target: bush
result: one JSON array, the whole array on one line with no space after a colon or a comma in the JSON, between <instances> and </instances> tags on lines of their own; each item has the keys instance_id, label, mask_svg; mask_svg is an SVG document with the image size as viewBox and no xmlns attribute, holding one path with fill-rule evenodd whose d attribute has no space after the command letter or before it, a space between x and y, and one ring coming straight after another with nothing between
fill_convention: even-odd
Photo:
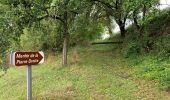
<instances>
[{"instance_id":1,"label":"bush","mask_svg":"<svg viewBox=\"0 0 170 100\"><path fill-rule=\"evenodd\" d=\"M137 43L129 43L125 51L124 52L124 57L127 58L132 56L136 56L140 54L141 50L141 48L139 44Z\"/></svg>"},{"instance_id":2,"label":"bush","mask_svg":"<svg viewBox=\"0 0 170 100\"><path fill-rule=\"evenodd\" d=\"M129 29L127 32L127 33L131 33L132 34L128 34L124 41L123 48L123 54L125 58L134 57L140 55L142 48L141 40L139 38L139 33L130 28Z\"/></svg>"},{"instance_id":3,"label":"bush","mask_svg":"<svg viewBox=\"0 0 170 100\"><path fill-rule=\"evenodd\" d=\"M6 71L8 67L4 66L6 65L6 51L9 49L10 43L7 36L3 35L6 33L0 33L0 69L4 71Z\"/></svg>"}]
</instances>

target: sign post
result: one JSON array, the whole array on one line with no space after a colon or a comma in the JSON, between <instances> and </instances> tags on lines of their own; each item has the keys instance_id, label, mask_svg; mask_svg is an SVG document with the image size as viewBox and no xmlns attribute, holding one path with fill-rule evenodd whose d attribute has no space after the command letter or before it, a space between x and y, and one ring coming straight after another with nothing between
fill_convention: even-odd
<instances>
[{"instance_id":1,"label":"sign post","mask_svg":"<svg viewBox=\"0 0 170 100\"><path fill-rule=\"evenodd\" d=\"M12 52L10 56L11 57L10 59L10 63L16 66L22 66L26 65L27 66L26 71L27 88L27 100L32 100L32 68L31 64L32 65L42 64L44 61L44 53L40 51L41 52Z\"/></svg>"},{"instance_id":2,"label":"sign post","mask_svg":"<svg viewBox=\"0 0 170 100\"><path fill-rule=\"evenodd\" d=\"M32 69L31 65L27 65L27 100L32 100Z\"/></svg>"}]
</instances>

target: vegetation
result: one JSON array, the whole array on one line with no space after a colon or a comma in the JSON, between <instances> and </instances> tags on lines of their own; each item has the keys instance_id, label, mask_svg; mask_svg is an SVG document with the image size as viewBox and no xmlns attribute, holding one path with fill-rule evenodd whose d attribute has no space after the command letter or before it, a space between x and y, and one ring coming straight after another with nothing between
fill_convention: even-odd
<instances>
[{"instance_id":1,"label":"vegetation","mask_svg":"<svg viewBox=\"0 0 170 100\"><path fill-rule=\"evenodd\" d=\"M33 74L34 83L33 90L34 99L54 99L58 98L65 99L107 99L127 99L132 100L141 99L168 100L170 97L165 94L170 91L170 32L169 33L170 27L170 10L169 8L162 10L159 9L159 0L89 0L1 0L0 3L0 80L0 99L25 99L25 76L22 68L10 68L8 55L12 51L39 51L41 50L45 52L46 58L46 63L33 69L34 76ZM113 31L117 24L121 32L116 34ZM111 36L104 41L101 37L107 33Z\"/></svg>"},{"instance_id":2,"label":"vegetation","mask_svg":"<svg viewBox=\"0 0 170 100\"><path fill-rule=\"evenodd\" d=\"M62 54L57 54L57 57L53 55L49 55L47 60L45 64L33 67L33 100L45 99L49 100L54 99L54 100L58 99L62 100L69 99L67 100L77 99L82 100L91 99L89 100L98 99L102 99L107 100L114 99L123 100L121 99L132 100L141 99L168 100L170 97L163 91L159 91L156 87L155 83L149 81L144 79L139 79L133 75L135 71L133 68L129 68L127 60L122 57L118 54L111 52L116 48L112 48L112 46L106 46L102 47L97 45L92 47L77 47L70 50L69 55L70 67L62 68L61 63ZM25 67L19 68L13 68L9 69L8 74L0 79L0 85L1 89L0 94L0 99L6 99L21 100L25 99L26 92L25 71ZM78 57L75 59L75 55ZM73 52L77 51L77 53ZM54 59L58 59L57 61Z\"/></svg>"},{"instance_id":3,"label":"vegetation","mask_svg":"<svg viewBox=\"0 0 170 100\"><path fill-rule=\"evenodd\" d=\"M169 13L169 10L165 11L164 11L160 14L154 17L151 17L150 21L144 25L144 32L145 32L142 37L143 38L139 38L139 37L134 35L137 32L133 32L135 31L131 29L128 30L129 33L134 33L133 36L131 35L133 34L129 34L125 41L126 41L126 46L123 51L122 53L126 58L130 60L134 63L134 64L131 66L139 68L139 75L142 76L152 79L153 79L160 82L160 87L163 89L167 89L169 92L169 71L170 51L169 53L170 48L169 43L170 43L169 27L170 29L169 24L168 22L170 17L166 15Z\"/></svg>"}]
</instances>

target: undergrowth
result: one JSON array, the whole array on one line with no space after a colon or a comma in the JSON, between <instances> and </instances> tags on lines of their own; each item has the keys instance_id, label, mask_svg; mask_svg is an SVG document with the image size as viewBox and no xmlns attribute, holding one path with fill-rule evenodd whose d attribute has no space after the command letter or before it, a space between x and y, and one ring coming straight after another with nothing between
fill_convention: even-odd
<instances>
[{"instance_id":1,"label":"undergrowth","mask_svg":"<svg viewBox=\"0 0 170 100\"><path fill-rule=\"evenodd\" d=\"M136 73L138 77L143 77L157 81L159 84L158 83L159 88L166 90L169 90L170 88L170 34L169 29L170 31L170 26L169 22L170 16L169 17L170 11L168 10L163 12L160 15L153 18L149 22L145 23L143 31L138 31L134 30L134 26L133 25L127 29L127 35L124 40L124 42L121 47L118 51L121 51L122 56L124 56L129 62L129 66L137 68L137 72Z\"/></svg>"}]
</instances>

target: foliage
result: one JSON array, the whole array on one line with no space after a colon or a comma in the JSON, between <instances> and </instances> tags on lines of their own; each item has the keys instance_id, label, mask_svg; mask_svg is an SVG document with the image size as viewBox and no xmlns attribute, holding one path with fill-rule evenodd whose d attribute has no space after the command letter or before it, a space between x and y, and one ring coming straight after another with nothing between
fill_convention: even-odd
<instances>
[{"instance_id":1,"label":"foliage","mask_svg":"<svg viewBox=\"0 0 170 100\"><path fill-rule=\"evenodd\" d=\"M168 52L169 50L169 31L168 33L169 27L169 23L166 22L169 22L169 17L168 13L169 11L158 12L156 11L146 17L146 19L142 22L144 22L142 31L135 28L134 24L128 27L127 30L127 36L124 40L126 44L125 48L124 49L124 54L129 57L132 54L133 56L133 54L137 55L142 54L155 52L163 54L163 53L160 52L163 51ZM144 21L148 20L147 21L147 22ZM130 52L131 54L129 54Z\"/></svg>"},{"instance_id":2,"label":"foliage","mask_svg":"<svg viewBox=\"0 0 170 100\"><path fill-rule=\"evenodd\" d=\"M170 34L166 35L161 36L158 40L157 38L157 42L155 43L155 47L157 51L158 53L159 51L158 56L159 57L157 57L159 61L163 61L169 59L170 59L170 43L169 38L170 40Z\"/></svg>"},{"instance_id":3,"label":"foliage","mask_svg":"<svg viewBox=\"0 0 170 100\"><path fill-rule=\"evenodd\" d=\"M85 1L73 0L61 0L63 1L55 0L35 0L28 0L30 1L22 0L6 0L8 1L2 0L1 2L3 6L7 6L11 11L8 12L11 18L7 20L12 22L10 22L10 26L12 28L11 32L17 33L14 37L19 40L16 40L19 46L18 49L35 49L33 50L41 49L53 51L60 50L63 48L61 46L65 47L63 51L67 51L67 46L65 46L61 43L65 40L68 39L70 32L70 26L71 28L75 18L78 14L80 14L84 12L82 11L86 9ZM36 34L40 36L34 36L33 34L32 32L38 33L36 32L42 33L42 35L40 34ZM51 23L55 26L49 26L52 21L56 23ZM49 34L47 33L41 32L43 31L50 32ZM30 39L34 39L34 41L30 42L29 43ZM52 28L56 28L57 29L52 29ZM54 30L55 31L57 32L55 34ZM43 36L47 36L47 38L45 37ZM36 45L40 44L40 46ZM39 27L35 26L38 25ZM41 30L37 30L40 29L41 27ZM67 42L63 42L66 43L67 45ZM4 9L1 10L4 11ZM42 27L46 26L45 27L45 28ZM34 37L32 38L33 35ZM39 38L44 38L42 39ZM37 41L35 40L38 39ZM26 44L24 43L27 42Z\"/></svg>"},{"instance_id":4,"label":"foliage","mask_svg":"<svg viewBox=\"0 0 170 100\"><path fill-rule=\"evenodd\" d=\"M139 22L137 21L141 20L141 17L138 16L141 16L141 12L143 14L142 18L144 19L148 19L149 18L144 18L151 12L156 12L152 9L156 9L156 5L160 2L157 0L148 0L150 1L142 0L124 0L126 1L120 0L92 0L90 1L97 5L96 9L99 9L101 13L100 15L104 16L108 16L108 15L113 17L118 26L119 26L121 35L123 37L125 37L126 33L126 29L125 28L128 17L130 20L132 16L132 19L133 17L134 22L139 29L140 27ZM106 13L103 13L104 12Z\"/></svg>"},{"instance_id":5,"label":"foliage","mask_svg":"<svg viewBox=\"0 0 170 100\"><path fill-rule=\"evenodd\" d=\"M21 49L24 50L33 50L35 51L40 50L52 52L61 51L62 47L62 43L63 39L62 41L63 35L62 36L60 28L61 26L59 24L52 20L48 20L50 21L43 21L39 24L41 24L41 26L36 23L35 24L34 23L32 27L28 27L23 30L24 34L21 35L21 40L20 45L21 43Z\"/></svg>"},{"instance_id":6,"label":"foliage","mask_svg":"<svg viewBox=\"0 0 170 100\"><path fill-rule=\"evenodd\" d=\"M135 30L134 25L130 26L127 30L127 34L128 34L124 40L124 44L120 47L123 47L123 53L126 58L130 63L129 65L134 67L132 68L137 68L137 71L138 77L143 77L148 78L154 80L159 83L159 88L170 91L169 90L170 76L169 62L170 60L170 36L169 31L170 27L169 20L169 10L164 10L166 11L159 12L159 15L158 15L158 11L155 15L154 13L148 16L147 22L144 22L144 27L142 35L141 35L138 33L142 31Z\"/></svg>"},{"instance_id":7,"label":"foliage","mask_svg":"<svg viewBox=\"0 0 170 100\"><path fill-rule=\"evenodd\" d=\"M1 47L0 52L0 69L3 69L5 72L7 70L7 66L5 66L6 62L5 58L6 60L6 52L8 49L10 44L9 43L8 38L3 34L5 33L0 33L0 49Z\"/></svg>"},{"instance_id":8,"label":"foliage","mask_svg":"<svg viewBox=\"0 0 170 100\"><path fill-rule=\"evenodd\" d=\"M11 26L13 25L13 21L10 19L12 18L9 13L10 12L10 8L4 5L0 4L0 14L1 12L0 17L0 70L3 69L1 70L5 71L7 70L6 61L7 63L6 59L7 55L6 57L8 51L11 46L11 42L15 39L17 40L18 39L14 38L14 34L18 34L13 32L12 33L12 28ZM6 11L3 10L6 9Z\"/></svg>"},{"instance_id":9,"label":"foliage","mask_svg":"<svg viewBox=\"0 0 170 100\"><path fill-rule=\"evenodd\" d=\"M72 35L71 33L71 44L82 44L83 46L84 42L86 45L86 42L95 41L93 40L98 39L100 38L103 31L103 28L102 23L89 19L91 18L86 18L85 14L84 14L77 16L74 23L73 27L71 31ZM91 24L92 23L94 24Z\"/></svg>"}]
</instances>

